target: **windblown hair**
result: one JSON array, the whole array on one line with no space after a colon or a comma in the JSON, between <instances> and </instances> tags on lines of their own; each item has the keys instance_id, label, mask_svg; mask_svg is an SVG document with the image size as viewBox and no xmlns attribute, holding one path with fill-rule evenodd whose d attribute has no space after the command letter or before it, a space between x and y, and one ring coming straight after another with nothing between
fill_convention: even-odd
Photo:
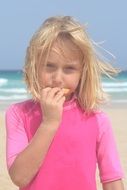
<instances>
[{"instance_id":1,"label":"windblown hair","mask_svg":"<svg viewBox=\"0 0 127 190\"><path fill-rule=\"evenodd\" d=\"M52 47L53 43L59 38L63 43L65 38L72 41L79 49L83 55L81 79L78 88L77 95L78 101L82 109L87 112L91 112L97 109L99 105L103 103L107 97L105 92L103 90L101 82L101 75L105 75L110 77L114 74L117 74L117 70L100 58L97 54L91 39L88 36L86 32L86 28L73 18L69 16L59 16L55 17L51 17L46 20L39 29L33 36L27 49L26 57L26 61L24 69L24 73L25 79L28 89L32 95L34 100L39 100L40 96L39 76L38 75L40 66L42 63L42 57L43 59L43 64L45 64Z\"/></svg>"}]
</instances>

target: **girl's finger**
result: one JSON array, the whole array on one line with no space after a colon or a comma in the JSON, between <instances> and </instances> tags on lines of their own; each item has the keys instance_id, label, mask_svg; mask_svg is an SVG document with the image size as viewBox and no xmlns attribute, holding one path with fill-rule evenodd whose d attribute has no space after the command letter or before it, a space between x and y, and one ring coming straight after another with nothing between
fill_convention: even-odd
<instances>
[{"instance_id":1,"label":"girl's finger","mask_svg":"<svg viewBox=\"0 0 127 190\"><path fill-rule=\"evenodd\" d=\"M60 88L56 87L55 88L51 88L48 92L47 98L49 99L53 99L60 90Z\"/></svg>"},{"instance_id":2,"label":"girl's finger","mask_svg":"<svg viewBox=\"0 0 127 190\"><path fill-rule=\"evenodd\" d=\"M47 98L48 94L51 89L51 87L45 87L47 88L42 88L41 91L41 97L45 99Z\"/></svg>"},{"instance_id":3,"label":"girl's finger","mask_svg":"<svg viewBox=\"0 0 127 190\"><path fill-rule=\"evenodd\" d=\"M62 107L64 103L66 98L64 97L66 96L61 96L63 97L59 98L58 102Z\"/></svg>"},{"instance_id":4,"label":"girl's finger","mask_svg":"<svg viewBox=\"0 0 127 190\"><path fill-rule=\"evenodd\" d=\"M55 99L53 100L58 102L61 98L61 97L65 96L64 95L63 91L59 91L55 96L54 98Z\"/></svg>"}]
</instances>

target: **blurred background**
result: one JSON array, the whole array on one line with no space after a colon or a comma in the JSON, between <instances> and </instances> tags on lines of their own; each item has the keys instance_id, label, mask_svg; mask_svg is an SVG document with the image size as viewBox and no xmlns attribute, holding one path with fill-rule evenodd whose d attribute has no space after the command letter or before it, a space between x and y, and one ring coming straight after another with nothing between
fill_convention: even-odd
<instances>
[{"instance_id":1,"label":"blurred background","mask_svg":"<svg viewBox=\"0 0 127 190\"><path fill-rule=\"evenodd\" d=\"M10 1L5 0L0 2L0 131L0 147L0 185L0 190L13 190L18 189L11 182L6 169L5 152L5 127L4 116L6 108L12 103L24 100L29 98L23 78L22 70L24 65L25 54L29 41L34 33L47 17L61 15L68 15L73 16L83 24L86 24L88 33L92 40L102 46L97 48L104 56L108 61L112 63L114 67L121 69L120 74L114 79L103 78L102 82L104 90L109 93L111 97L110 104L104 108L111 116L114 130L123 167L127 172L127 163L125 154L127 145L125 134L127 134L127 83L127 36L127 0L109 0L105 1L99 0L87 0L89 1L80 0L76 1L72 0L66 0L62 1L56 0L51 1L47 0L46 1L38 0L26 0L18 1L14 0ZM99 186L100 190L101 186Z\"/></svg>"},{"instance_id":2,"label":"blurred background","mask_svg":"<svg viewBox=\"0 0 127 190\"><path fill-rule=\"evenodd\" d=\"M74 1L70 0L58 1L60 0L48 1L35 0L27 1L23 0L19 2L15 0L11 1L4 0L6 1L1 1L0 12L0 21L1 25L0 34L0 79L0 107L1 109L7 104L13 101L18 101L24 99L28 97L25 86L24 82L22 79L22 70L24 65L25 55L26 49L31 38L34 33L46 18L50 16L57 15L68 15L73 16L83 24L86 24L88 33L92 40L99 44L102 47L97 49L103 54L106 59L112 63L114 67L118 67L123 71L117 76L116 80L103 79L103 86L105 91L109 92L112 97L112 102L123 103L127 103L127 52L126 54L127 46L127 40L126 36L127 32L127 12L126 14L127 0L111 0L103 1L99 0L91 1L93 0L86 1L82 0ZM107 53L107 51L111 53Z\"/></svg>"}]
</instances>

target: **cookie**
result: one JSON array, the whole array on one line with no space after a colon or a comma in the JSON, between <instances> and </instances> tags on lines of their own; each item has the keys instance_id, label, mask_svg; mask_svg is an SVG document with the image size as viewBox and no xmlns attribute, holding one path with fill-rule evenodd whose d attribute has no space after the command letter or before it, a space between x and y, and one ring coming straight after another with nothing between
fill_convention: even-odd
<instances>
[{"instance_id":1,"label":"cookie","mask_svg":"<svg viewBox=\"0 0 127 190\"><path fill-rule=\"evenodd\" d=\"M69 89L65 88L62 89L62 90L64 93L64 95L68 95L70 91Z\"/></svg>"}]
</instances>

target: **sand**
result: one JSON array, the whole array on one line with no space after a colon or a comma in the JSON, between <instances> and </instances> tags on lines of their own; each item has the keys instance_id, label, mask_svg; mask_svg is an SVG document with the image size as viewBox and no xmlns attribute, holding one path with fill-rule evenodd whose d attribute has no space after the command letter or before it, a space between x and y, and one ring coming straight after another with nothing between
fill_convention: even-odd
<instances>
[{"instance_id":1,"label":"sand","mask_svg":"<svg viewBox=\"0 0 127 190\"><path fill-rule=\"evenodd\" d=\"M127 104L125 105L126 104L120 105L122 104L116 104L118 105L114 105L107 107L106 107L103 109L107 112L111 119L113 128L119 153L122 166L125 174L125 178L123 179L124 185L126 190L127 188ZM6 137L5 128L5 124L4 119L5 111L3 110L4 111L0 111L0 190L15 190L19 189L12 183L7 171L6 165L5 150L6 144L5 146ZM97 181L98 190L101 190L102 188L100 183L99 182L99 178L97 177L98 180Z\"/></svg>"}]
</instances>

